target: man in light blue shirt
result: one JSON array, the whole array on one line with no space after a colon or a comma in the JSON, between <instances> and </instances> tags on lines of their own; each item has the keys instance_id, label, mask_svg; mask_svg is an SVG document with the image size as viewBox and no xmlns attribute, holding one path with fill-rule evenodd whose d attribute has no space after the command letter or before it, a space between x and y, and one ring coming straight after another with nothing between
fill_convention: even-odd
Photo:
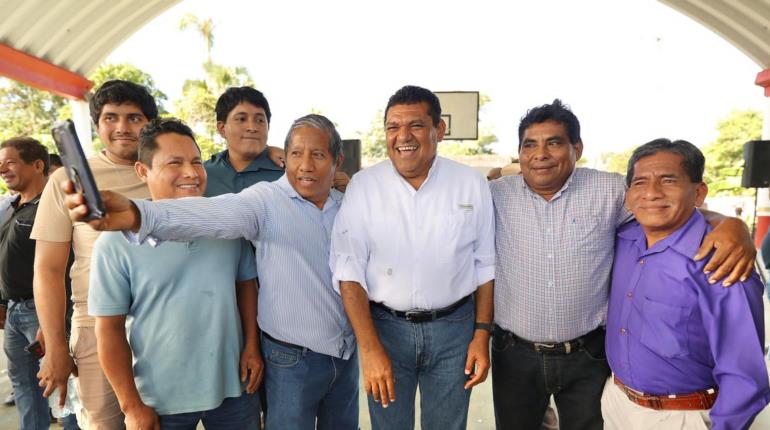
<instances>
[{"instance_id":1,"label":"man in light blue shirt","mask_svg":"<svg viewBox=\"0 0 770 430\"><path fill-rule=\"evenodd\" d=\"M322 115L308 115L293 122L285 141L286 175L274 182L261 182L236 194L162 202L130 201L115 193L103 193L109 216L89 224L99 230L139 230L138 241L143 242L156 238L166 240L189 240L201 237L213 237L225 239L246 238L254 243L260 284L258 322L263 333L262 349L265 360L265 381L270 412L267 417L267 428L354 430L358 428L358 371L355 339L340 298L333 289L329 258L331 229L343 195L331 188L335 174L342 161L342 142L333 124ZM83 218L82 196L70 195L71 217Z\"/></svg>"},{"instance_id":2,"label":"man in light blue shirt","mask_svg":"<svg viewBox=\"0 0 770 430\"><path fill-rule=\"evenodd\" d=\"M124 412L128 428L164 428L194 429L201 419L206 429L259 429L259 401L256 392L262 373L256 322L256 270L252 249L246 241L203 239L184 242L147 242L139 246L131 246L120 233L105 233L95 242L91 270L91 285L88 301L90 314L96 317L96 339L100 362ZM139 146L139 161L136 165L137 174L148 186L153 200L201 196L206 185L206 175L191 130L177 119L154 120L142 129Z\"/></svg>"}]
</instances>

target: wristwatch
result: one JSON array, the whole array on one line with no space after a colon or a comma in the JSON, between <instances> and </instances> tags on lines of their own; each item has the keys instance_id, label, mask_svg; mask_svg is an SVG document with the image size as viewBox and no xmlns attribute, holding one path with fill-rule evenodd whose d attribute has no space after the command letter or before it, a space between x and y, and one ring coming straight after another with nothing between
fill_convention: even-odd
<instances>
[{"instance_id":1,"label":"wristwatch","mask_svg":"<svg viewBox=\"0 0 770 430\"><path fill-rule=\"evenodd\" d=\"M475 322L474 327L474 329L478 329L487 331L491 333L493 331L493 327L492 324L488 323L479 322Z\"/></svg>"}]
</instances>

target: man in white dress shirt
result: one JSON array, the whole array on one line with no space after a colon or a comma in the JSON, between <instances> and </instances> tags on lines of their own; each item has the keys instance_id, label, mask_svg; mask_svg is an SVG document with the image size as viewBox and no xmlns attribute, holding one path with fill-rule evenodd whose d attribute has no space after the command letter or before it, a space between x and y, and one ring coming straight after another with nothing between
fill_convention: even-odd
<instances>
[{"instance_id":1,"label":"man in white dress shirt","mask_svg":"<svg viewBox=\"0 0 770 430\"><path fill-rule=\"evenodd\" d=\"M465 429L471 387L485 380L489 367L489 342L493 304L494 252L494 217L491 196L485 178L473 169L436 155L437 143L442 140L446 128L438 99L430 90L406 85L391 97L385 110L385 128L389 159L356 174L350 182L332 234L331 266L334 286L338 288L358 342L365 389L369 395L369 410L373 429L410 429L414 427L415 395L418 385L421 393L422 429Z\"/></svg>"}]
</instances>

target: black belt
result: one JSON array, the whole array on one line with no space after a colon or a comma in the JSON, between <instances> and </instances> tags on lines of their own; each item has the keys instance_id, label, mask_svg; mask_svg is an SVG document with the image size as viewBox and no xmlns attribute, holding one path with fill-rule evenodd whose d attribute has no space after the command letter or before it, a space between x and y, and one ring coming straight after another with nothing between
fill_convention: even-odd
<instances>
[{"instance_id":1,"label":"black belt","mask_svg":"<svg viewBox=\"0 0 770 430\"><path fill-rule=\"evenodd\" d=\"M567 355L580 349L589 341L595 337L601 335L605 331L604 327L599 327L577 338L564 342L556 342L552 343L544 342L533 342L520 337L513 333L495 325L496 330L502 332L502 335L511 337L515 342L528 348L533 349L537 352L546 354Z\"/></svg>"},{"instance_id":2,"label":"black belt","mask_svg":"<svg viewBox=\"0 0 770 430\"><path fill-rule=\"evenodd\" d=\"M399 311L390 308L381 303L370 301L370 305L376 307L385 311L396 317L401 318L414 323L419 323L433 321L451 314L471 299L471 295L468 295L451 305L437 310L421 310Z\"/></svg>"},{"instance_id":3,"label":"black belt","mask_svg":"<svg viewBox=\"0 0 770 430\"><path fill-rule=\"evenodd\" d=\"M10 301L17 302L17 303L26 301L31 300L35 297L32 296L28 296L30 297L26 297L8 298L4 300Z\"/></svg>"},{"instance_id":4,"label":"black belt","mask_svg":"<svg viewBox=\"0 0 770 430\"><path fill-rule=\"evenodd\" d=\"M311 351L310 349L302 346L283 341L275 338L264 331L262 331L263 336L272 342L285 347L301 351Z\"/></svg>"}]
</instances>

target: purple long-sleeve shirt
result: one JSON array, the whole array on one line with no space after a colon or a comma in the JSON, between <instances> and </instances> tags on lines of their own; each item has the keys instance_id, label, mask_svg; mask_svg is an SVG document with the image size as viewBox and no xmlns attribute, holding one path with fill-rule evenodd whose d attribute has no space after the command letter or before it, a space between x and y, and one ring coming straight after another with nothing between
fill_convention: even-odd
<instances>
[{"instance_id":1,"label":"purple long-sleeve shirt","mask_svg":"<svg viewBox=\"0 0 770 430\"><path fill-rule=\"evenodd\" d=\"M699 212L695 210L687 223L671 235L647 249L645 233L636 221L620 228L617 234L607 323L606 352L611 369L622 382L635 390L654 395L684 394L719 387L719 395L710 413L714 430L745 429L770 400L767 370L763 354L764 338L762 285L756 274L744 282L725 289L719 284L710 285L703 270L707 259L697 262L693 260L705 234L712 230Z\"/></svg>"}]
</instances>

